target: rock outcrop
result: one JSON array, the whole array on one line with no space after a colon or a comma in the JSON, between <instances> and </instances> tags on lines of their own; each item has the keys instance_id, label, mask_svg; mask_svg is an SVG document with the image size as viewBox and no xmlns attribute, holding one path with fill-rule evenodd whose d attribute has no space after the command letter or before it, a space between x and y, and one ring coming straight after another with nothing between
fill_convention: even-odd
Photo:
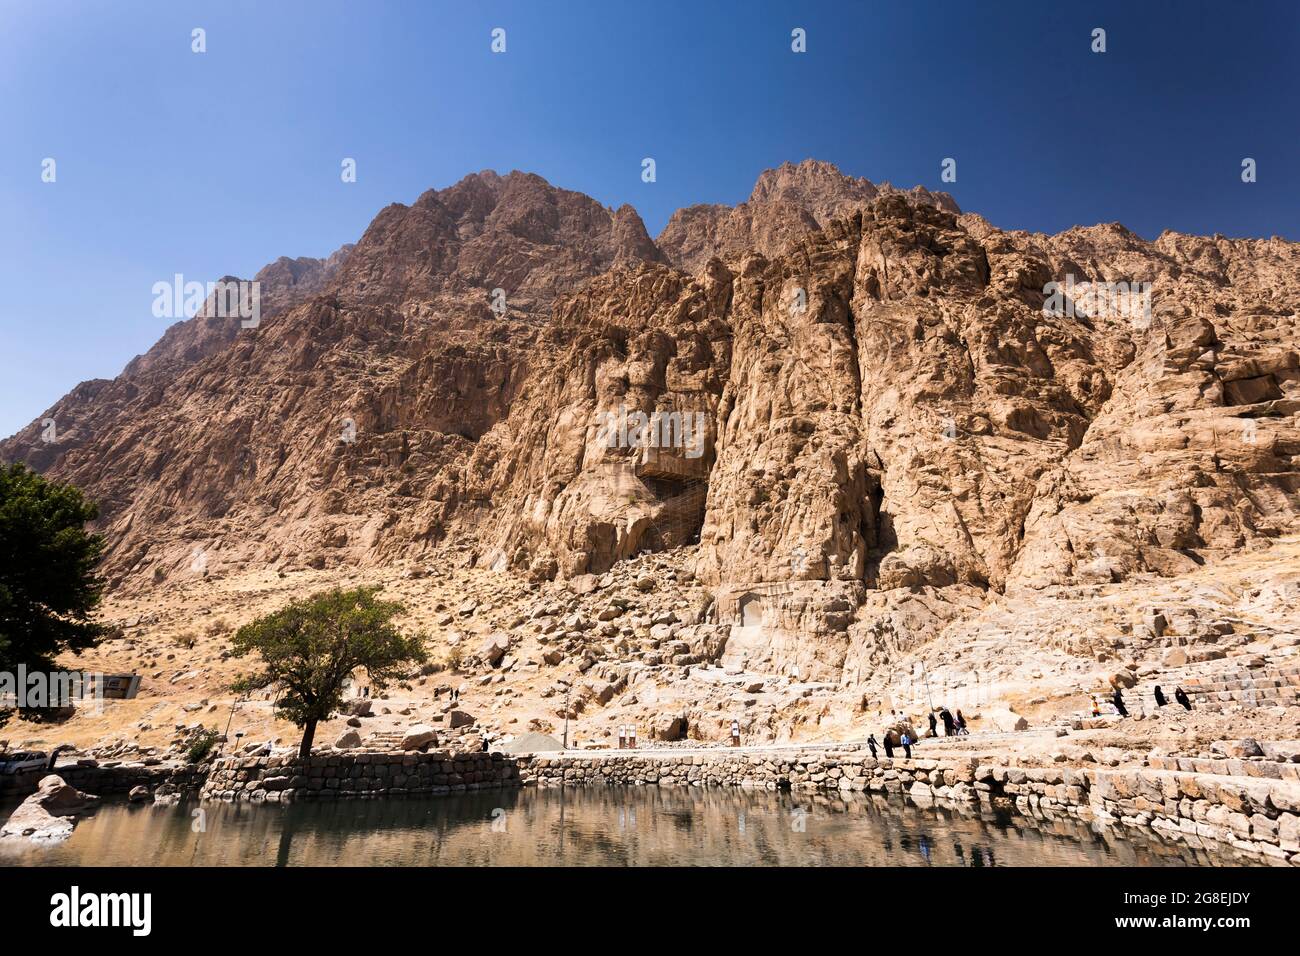
<instances>
[{"instance_id":1,"label":"rock outcrop","mask_svg":"<svg viewBox=\"0 0 1300 956\"><path fill-rule=\"evenodd\" d=\"M834 219L846 217L879 197L902 192L887 183L877 185L864 178L846 176L830 163L807 159L799 164L788 163L760 174L748 200L734 207L712 204L693 205L675 212L655 242L673 265L696 274L713 257L728 259L756 252L769 257L780 254L788 244L808 232L827 227ZM934 193L918 185L905 194L917 202L930 203L953 213L961 212L948 193Z\"/></svg>"},{"instance_id":2,"label":"rock outcrop","mask_svg":"<svg viewBox=\"0 0 1300 956\"><path fill-rule=\"evenodd\" d=\"M37 791L23 801L0 829L0 837L20 837L38 841L56 841L66 839L73 832L77 816L91 810L98 802L98 797L86 794L69 785L58 775L50 774L40 780Z\"/></svg>"}]
</instances>

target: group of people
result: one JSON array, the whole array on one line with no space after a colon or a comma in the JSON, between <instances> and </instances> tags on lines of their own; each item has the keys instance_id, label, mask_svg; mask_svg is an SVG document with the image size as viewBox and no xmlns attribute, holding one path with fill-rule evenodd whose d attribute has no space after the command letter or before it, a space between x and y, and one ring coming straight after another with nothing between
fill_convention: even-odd
<instances>
[{"instance_id":1,"label":"group of people","mask_svg":"<svg viewBox=\"0 0 1300 956\"><path fill-rule=\"evenodd\" d=\"M1122 717L1128 717L1128 712L1123 697L1121 689L1116 688L1111 700L1117 714ZM1188 711L1192 709L1190 699L1181 686L1175 688L1174 697L1175 701ZM1161 687L1157 685L1154 690L1154 696L1157 707L1164 707L1168 702ZM1100 716L1100 704L1094 695L1093 700L1093 716Z\"/></svg>"},{"instance_id":2,"label":"group of people","mask_svg":"<svg viewBox=\"0 0 1300 956\"><path fill-rule=\"evenodd\" d=\"M893 758L896 747L901 747L907 759L912 758L912 749L917 743L906 729L896 730L896 725L901 722L907 728L912 723L891 709L891 719L893 726L886 728L882 733L882 741L878 742L874 735L869 736L866 743L873 758L877 756L878 748L883 748L886 758ZM946 737L968 735L967 721L960 709L956 710L955 716L946 706L932 710L928 715L929 725L929 737L938 738L938 724L942 721Z\"/></svg>"},{"instance_id":3,"label":"group of people","mask_svg":"<svg viewBox=\"0 0 1300 956\"><path fill-rule=\"evenodd\" d=\"M891 731L887 729L882 734L885 757L893 759L895 748ZM910 759L912 755L911 749L913 742L908 733L903 732L899 735L900 745L905 752L905 756ZM869 735L866 743L873 759L877 757L878 747L882 746L873 735Z\"/></svg>"},{"instance_id":4,"label":"group of people","mask_svg":"<svg viewBox=\"0 0 1300 956\"><path fill-rule=\"evenodd\" d=\"M1175 688L1174 696L1175 700L1189 712L1192 708L1190 700L1184 690L1179 686ZM1160 686L1157 685L1154 690L1154 696L1158 707L1162 707L1166 705L1167 701Z\"/></svg>"},{"instance_id":5,"label":"group of people","mask_svg":"<svg viewBox=\"0 0 1300 956\"><path fill-rule=\"evenodd\" d=\"M938 709L936 718L936 711L932 710L928 716L930 737L938 737L937 726L940 719L943 723L945 732L944 736L949 737L953 736L968 735L966 720L959 708L954 716L946 706Z\"/></svg>"}]
</instances>

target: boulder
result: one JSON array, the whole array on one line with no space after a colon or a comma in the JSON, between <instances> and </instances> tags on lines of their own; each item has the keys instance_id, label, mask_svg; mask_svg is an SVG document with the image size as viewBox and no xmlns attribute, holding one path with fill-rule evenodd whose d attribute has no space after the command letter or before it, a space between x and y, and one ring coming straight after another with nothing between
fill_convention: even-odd
<instances>
[{"instance_id":1,"label":"boulder","mask_svg":"<svg viewBox=\"0 0 1300 956\"><path fill-rule=\"evenodd\" d=\"M1003 732L1028 730L1029 724L1024 717L1016 713L1008 707L985 709L981 715L983 729Z\"/></svg>"},{"instance_id":2,"label":"boulder","mask_svg":"<svg viewBox=\"0 0 1300 956\"><path fill-rule=\"evenodd\" d=\"M407 730L400 743L400 750L419 750L437 738L437 731L426 725L417 725Z\"/></svg>"},{"instance_id":3,"label":"boulder","mask_svg":"<svg viewBox=\"0 0 1300 956\"><path fill-rule=\"evenodd\" d=\"M1242 758L1261 757L1266 756L1265 752L1257 740L1251 737L1246 737L1238 742L1236 755Z\"/></svg>"},{"instance_id":4,"label":"boulder","mask_svg":"<svg viewBox=\"0 0 1300 956\"><path fill-rule=\"evenodd\" d=\"M497 632L484 640L478 651L479 658L489 665L494 667L498 665L510 647L511 639L509 634L502 632Z\"/></svg>"},{"instance_id":5,"label":"boulder","mask_svg":"<svg viewBox=\"0 0 1300 956\"><path fill-rule=\"evenodd\" d=\"M462 710L456 709L450 711L447 715L449 723L450 729L457 729L461 727L473 725L476 719L473 716Z\"/></svg>"},{"instance_id":6,"label":"boulder","mask_svg":"<svg viewBox=\"0 0 1300 956\"><path fill-rule=\"evenodd\" d=\"M561 741L549 735L538 732L531 732L499 745L496 749L503 753L515 755L536 753L557 752L563 749Z\"/></svg>"},{"instance_id":7,"label":"boulder","mask_svg":"<svg viewBox=\"0 0 1300 956\"><path fill-rule=\"evenodd\" d=\"M53 841L65 839L71 835L78 815L87 812L99 802L99 798L82 792L68 784L59 775L49 774L41 780L36 791L19 806L0 830L0 837L23 837L38 841Z\"/></svg>"},{"instance_id":8,"label":"boulder","mask_svg":"<svg viewBox=\"0 0 1300 956\"><path fill-rule=\"evenodd\" d=\"M601 586L600 581L594 574L580 574L575 576L568 581L569 588L576 594L583 595L590 593L596 590Z\"/></svg>"},{"instance_id":9,"label":"boulder","mask_svg":"<svg viewBox=\"0 0 1300 956\"><path fill-rule=\"evenodd\" d=\"M336 741L334 745L336 749L355 749L361 747L361 736L354 730L349 730L341 735Z\"/></svg>"},{"instance_id":10,"label":"boulder","mask_svg":"<svg viewBox=\"0 0 1300 956\"><path fill-rule=\"evenodd\" d=\"M652 734L654 739L664 741L674 741L686 739L688 724L686 717L680 716L664 716L655 721L652 726Z\"/></svg>"},{"instance_id":11,"label":"boulder","mask_svg":"<svg viewBox=\"0 0 1300 956\"><path fill-rule=\"evenodd\" d=\"M1255 757L1261 757L1266 755L1264 748L1254 738L1248 737L1240 740L1226 741L1215 741L1211 746L1211 751L1221 753L1230 758L1241 759Z\"/></svg>"},{"instance_id":12,"label":"boulder","mask_svg":"<svg viewBox=\"0 0 1300 956\"><path fill-rule=\"evenodd\" d=\"M1136 683L1137 679L1134 673L1126 669L1121 669L1108 676L1108 682L1113 688L1120 689L1127 689L1133 687Z\"/></svg>"},{"instance_id":13,"label":"boulder","mask_svg":"<svg viewBox=\"0 0 1300 956\"><path fill-rule=\"evenodd\" d=\"M885 728L882 737L888 738L892 746L901 746L902 735L906 733L912 742L917 743L918 735L913 724L908 718L896 717Z\"/></svg>"},{"instance_id":14,"label":"boulder","mask_svg":"<svg viewBox=\"0 0 1300 956\"><path fill-rule=\"evenodd\" d=\"M1178 667L1186 665L1189 659L1186 650L1181 647L1173 647L1166 651L1161 659L1162 665L1166 667Z\"/></svg>"}]
</instances>

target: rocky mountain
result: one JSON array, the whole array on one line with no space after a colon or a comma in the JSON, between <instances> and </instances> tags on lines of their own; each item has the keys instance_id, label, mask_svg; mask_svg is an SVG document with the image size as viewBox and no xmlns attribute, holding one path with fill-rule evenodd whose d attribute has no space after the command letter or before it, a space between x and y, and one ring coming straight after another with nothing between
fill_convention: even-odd
<instances>
[{"instance_id":1,"label":"rocky mountain","mask_svg":"<svg viewBox=\"0 0 1300 956\"><path fill-rule=\"evenodd\" d=\"M655 242L672 264L694 274L714 256L726 259L754 252L774 257L799 235L825 227L835 219L845 217L880 196L901 192L887 183L877 185L864 178L846 176L830 163L807 159L797 165L789 163L761 173L748 200L735 207L705 204L690 206L675 212ZM905 194L917 202L932 204L956 214L961 212L948 193L933 193L918 185Z\"/></svg>"},{"instance_id":2,"label":"rocky mountain","mask_svg":"<svg viewBox=\"0 0 1300 956\"><path fill-rule=\"evenodd\" d=\"M927 640L951 617L1016 594L1150 576L1175 578L1300 529L1300 245L1283 241L1164 235L1149 243L1114 223L1051 236L997 229L940 193L877 186L812 161L763 173L746 204L682 209L654 242L630 206L615 211L528 174L483 172L380 213L357 245L326 260L280 260L258 274L273 294L258 329L201 317L176 326L116 380L83 383L44 415L60 423L56 442L42 442L40 420L0 445L0 453L82 486L103 506L111 575L124 590L225 570L364 567L417 563L437 549L456 548L465 562L541 580L599 574L646 549L693 548L694 577L714 594L709 620L733 624L729 647L830 676Z\"/></svg>"},{"instance_id":3,"label":"rocky mountain","mask_svg":"<svg viewBox=\"0 0 1300 956\"><path fill-rule=\"evenodd\" d=\"M115 430L118 420L143 396L158 396L175 374L227 348L237 338L242 324L229 308L217 306L219 293L208 297L193 317L173 323L147 352L133 359L115 380L97 379L81 383L30 426L8 440L16 450L2 453L6 459L22 460L41 471L93 438ZM261 314L269 316L289 309L325 288L354 247L349 243L325 259L282 257L258 271L253 280L260 283ZM41 438L49 421L54 421L54 442ZM229 274L216 281L220 284L242 281ZM237 300L229 299L222 306L237 306Z\"/></svg>"}]
</instances>

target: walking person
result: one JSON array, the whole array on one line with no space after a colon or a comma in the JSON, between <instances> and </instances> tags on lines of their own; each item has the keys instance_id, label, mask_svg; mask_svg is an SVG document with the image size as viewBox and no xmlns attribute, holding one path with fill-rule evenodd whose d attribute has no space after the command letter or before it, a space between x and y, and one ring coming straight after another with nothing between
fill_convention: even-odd
<instances>
[{"instance_id":1,"label":"walking person","mask_svg":"<svg viewBox=\"0 0 1300 956\"><path fill-rule=\"evenodd\" d=\"M1167 704L1167 700L1161 688L1158 684L1154 689L1154 696L1157 707L1162 707Z\"/></svg>"},{"instance_id":2,"label":"walking person","mask_svg":"<svg viewBox=\"0 0 1300 956\"><path fill-rule=\"evenodd\" d=\"M868 739L866 743L873 759L877 758L877 747L878 745L874 735L869 735Z\"/></svg>"},{"instance_id":3,"label":"walking person","mask_svg":"<svg viewBox=\"0 0 1300 956\"><path fill-rule=\"evenodd\" d=\"M910 760L912 757L911 749L912 743L910 736L906 733L901 734L901 744L905 752L906 758Z\"/></svg>"},{"instance_id":4,"label":"walking person","mask_svg":"<svg viewBox=\"0 0 1300 956\"><path fill-rule=\"evenodd\" d=\"M882 734L883 745L885 752L886 758L892 759L894 755L894 750L890 733L891 732L887 731Z\"/></svg>"},{"instance_id":5,"label":"walking person","mask_svg":"<svg viewBox=\"0 0 1300 956\"><path fill-rule=\"evenodd\" d=\"M928 716L929 728L929 736L933 738L937 737L937 721L935 713L931 711Z\"/></svg>"},{"instance_id":6,"label":"walking person","mask_svg":"<svg viewBox=\"0 0 1300 956\"><path fill-rule=\"evenodd\" d=\"M946 707L941 710L941 716L945 729L945 736L949 737L953 736L954 730L954 724L953 717L950 711Z\"/></svg>"},{"instance_id":7,"label":"walking person","mask_svg":"<svg viewBox=\"0 0 1300 956\"><path fill-rule=\"evenodd\" d=\"M956 723L958 735L969 735L966 719L959 708L956 713Z\"/></svg>"},{"instance_id":8,"label":"walking person","mask_svg":"<svg viewBox=\"0 0 1300 956\"><path fill-rule=\"evenodd\" d=\"M1112 702L1119 716L1123 717L1127 717L1128 713L1124 703L1121 690L1117 688L1112 698Z\"/></svg>"},{"instance_id":9,"label":"walking person","mask_svg":"<svg viewBox=\"0 0 1300 956\"><path fill-rule=\"evenodd\" d=\"M1175 700L1187 710L1190 711L1192 708L1190 700L1184 690L1180 686L1175 689Z\"/></svg>"}]
</instances>

